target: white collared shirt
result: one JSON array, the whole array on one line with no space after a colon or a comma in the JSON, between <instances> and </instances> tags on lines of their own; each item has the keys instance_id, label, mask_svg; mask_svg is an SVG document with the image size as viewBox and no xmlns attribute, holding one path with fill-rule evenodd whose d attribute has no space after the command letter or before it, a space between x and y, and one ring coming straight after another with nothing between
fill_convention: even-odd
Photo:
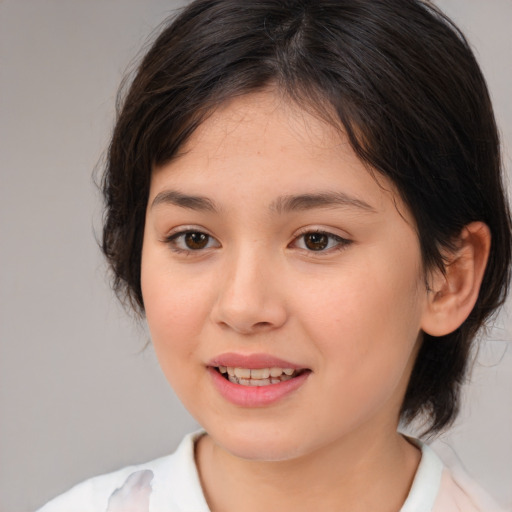
<instances>
[{"instance_id":1,"label":"white collared shirt","mask_svg":"<svg viewBox=\"0 0 512 512\"><path fill-rule=\"evenodd\" d=\"M200 431L186 436L173 454L140 465L126 467L118 471L87 480L46 504L37 512L210 512L202 490L194 457L194 443L204 432ZM399 512L504 512L468 477L462 473L452 474L443 464L434 451L422 442L413 440L422 451L422 457L407 499Z\"/></svg>"}]
</instances>

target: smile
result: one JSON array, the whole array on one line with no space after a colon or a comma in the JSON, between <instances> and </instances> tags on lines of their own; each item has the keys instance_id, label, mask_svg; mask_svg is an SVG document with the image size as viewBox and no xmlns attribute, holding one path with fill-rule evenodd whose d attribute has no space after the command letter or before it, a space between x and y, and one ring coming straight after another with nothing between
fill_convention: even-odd
<instances>
[{"instance_id":1,"label":"smile","mask_svg":"<svg viewBox=\"0 0 512 512\"><path fill-rule=\"evenodd\" d=\"M278 367L262 368L253 369L236 367L219 366L215 368L221 375L232 383L244 386L266 386L278 384L294 378L304 371L290 368L282 368Z\"/></svg>"}]
</instances>

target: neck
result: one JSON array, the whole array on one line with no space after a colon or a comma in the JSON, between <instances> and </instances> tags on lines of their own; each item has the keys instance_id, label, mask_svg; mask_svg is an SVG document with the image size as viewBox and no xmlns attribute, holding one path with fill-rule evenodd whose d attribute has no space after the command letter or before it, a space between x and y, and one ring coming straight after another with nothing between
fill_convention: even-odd
<instances>
[{"instance_id":1,"label":"neck","mask_svg":"<svg viewBox=\"0 0 512 512\"><path fill-rule=\"evenodd\" d=\"M407 496L420 459L420 451L394 430L382 430L378 435L360 429L356 434L325 446L314 452L291 460L279 461L258 461L242 459L229 453L215 443L209 436L205 436L199 441L196 451L196 458L205 495L212 512L224 511L228 512L242 509L247 512L291 508L296 511L308 510L345 510L353 512L398 512Z\"/></svg>"}]
</instances>

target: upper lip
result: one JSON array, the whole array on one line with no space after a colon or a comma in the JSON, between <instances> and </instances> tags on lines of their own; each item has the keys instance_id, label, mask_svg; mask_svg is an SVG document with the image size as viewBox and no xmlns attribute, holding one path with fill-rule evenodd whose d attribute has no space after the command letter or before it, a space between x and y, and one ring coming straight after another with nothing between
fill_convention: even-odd
<instances>
[{"instance_id":1,"label":"upper lip","mask_svg":"<svg viewBox=\"0 0 512 512\"><path fill-rule=\"evenodd\" d=\"M215 357L208 362L208 366L215 367L221 366L237 368L246 368L253 369L270 368L274 367L290 369L303 369L306 367L276 357L271 355L262 353L252 354L224 353Z\"/></svg>"}]
</instances>

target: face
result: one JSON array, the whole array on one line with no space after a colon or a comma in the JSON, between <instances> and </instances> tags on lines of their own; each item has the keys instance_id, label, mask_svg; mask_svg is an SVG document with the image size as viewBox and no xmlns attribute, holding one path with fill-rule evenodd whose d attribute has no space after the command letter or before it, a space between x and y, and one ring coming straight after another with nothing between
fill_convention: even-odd
<instances>
[{"instance_id":1,"label":"face","mask_svg":"<svg viewBox=\"0 0 512 512\"><path fill-rule=\"evenodd\" d=\"M373 436L396 429L399 410L416 353L426 297L419 245L412 218L388 180L372 178L339 131L267 91L242 97L225 104L199 127L176 160L153 171L143 243L141 282L146 315L156 353L166 377L187 408L220 447L237 456L250 459L281 460L302 456L360 435Z\"/></svg>"}]
</instances>

